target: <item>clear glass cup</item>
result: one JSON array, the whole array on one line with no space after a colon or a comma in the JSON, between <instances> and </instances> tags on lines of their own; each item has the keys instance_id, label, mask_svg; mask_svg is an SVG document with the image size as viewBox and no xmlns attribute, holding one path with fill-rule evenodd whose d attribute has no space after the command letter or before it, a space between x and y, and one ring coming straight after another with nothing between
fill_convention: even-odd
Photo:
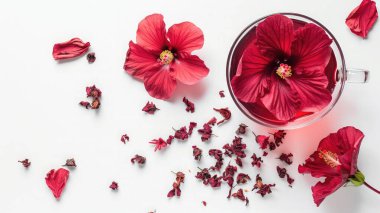
<instances>
[{"instance_id":1,"label":"clear glass cup","mask_svg":"<svg viewBox=\"0 0 380 213\"><path fill-rule=\"evenodd\" d=\"M324 29L327 34L333 41L331 47L334 53L336 60L337 70L335 76L336 84L332 92L332 100L326 107L318 112L296 119L285 124L276 124L269 122L257 115L252 114L244 105L244 103L240 102L234 94L231 84L231 79L235 74L242 54L245 48L252 38L252 36L255 32L254 28L256 28L258 24L267 18L268 16L263 17L257 20L244 29L236 39L230 50L227 62L226 72L229 91L237 107L249 118L253 121L264 126L276 129L283 129L285 130L301 128L309 125L324 117L335 105L339 99L343 91L346 82L353 83L365 83L368 81L369 71L360 69L347 69L346 66L344 56L340 46L338 42L330 31L320 23L313 19L304 15L293 13L280 13L283 15L287 16L295 22L313 23Z\"/></svg>"}]
</instances>

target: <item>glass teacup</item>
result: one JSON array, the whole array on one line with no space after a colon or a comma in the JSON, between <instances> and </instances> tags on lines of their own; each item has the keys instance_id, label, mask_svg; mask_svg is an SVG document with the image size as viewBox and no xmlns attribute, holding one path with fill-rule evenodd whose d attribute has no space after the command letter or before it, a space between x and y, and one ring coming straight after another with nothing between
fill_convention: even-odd
<instances>
[{"instance_id":1,"label":"glass teacup","mask_svg":"<svg viewBox=\"0 0 380 213\"><path fill-rule=\"evenodd\" d=\"M330 73L333 80L331 88L330 87L332 99L329 104L321 110L313 113L306 113L290 121L283 122L281 121L272 120L262 114L254 112L259 110L255 110L257 106L241 102L235 95L231 83L232 78L236 73L243 53L245 49L252 40L255 35L255 30L259 23L265 20L268 16L259 19L251 24L241 32L233 44L229 53L226 70L228 87L231 95L238 108L249 118L253 121L264 126L276 129L294 129L304 127L313 123L325 116L336 104L342 94L345 82L356 83L364 83L368 81L369 71L358 69L347 69L346 67L343 53L339 44L331 32L321 24L315 20L304 15L293 13L280 13L283 15L293 20L294 24L298 24L313 23L324 29L326 33L332 40L331 49L332 47L332 59L327 66L331 66L333 72Z\"/></svg>"}]
</instances>

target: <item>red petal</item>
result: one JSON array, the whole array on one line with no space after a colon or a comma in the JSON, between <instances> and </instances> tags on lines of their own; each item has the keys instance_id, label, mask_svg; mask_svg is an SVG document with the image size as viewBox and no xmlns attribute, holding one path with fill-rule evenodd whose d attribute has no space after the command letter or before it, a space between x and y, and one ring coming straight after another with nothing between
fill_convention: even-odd
<instances>
[{"instance_id":1,"label":"red petal","mask_svg":"<svg viewBox=\"0 0 380 213\"><path fill-rule=\"evenodd\" d=\"M321 157L319 157L320 152L319 151L315 151L308 159L306 159L305 163L301 165L299 165L298 170L299 173L304 174L310 173L310 175L317 178L322 177L341 177L341 168L342 167L338 166L334 168L330 167ZM333 152L335 151L330 150Z\"/></svg>"},{"instance_id":2,"label":"red petal","mask_svg":"<svg viewBox=\"0 0 380 213\"><path fill-rule=\"evenodd\" d=\"M176 79L183 83L188 85L192 85L196 83L203 78L208 75L209 71L209 70L205 65L203 61L197 56L193 55L189 55L186 57L175 60L175 62L171 65L173 70L173 74Z\"/></svg>"},{"instance_id":3,"label":"red petal","mask_svg":"<svg viewBox=\"0 0 380 213\"><path fill-rule=\"evenodd\" d=\"M202 48L204 43L204 36L202 30L192 23L190 22L185 22L177 24L176 24L172 26L168 29L167 37L169 38L171 46L175 49L180 53L185 52L190 54L193 51Z\"/></svg>"},{"instance_id":4,"label":"red petal","mask_svg":"<svg viewBox=\"0 0 380 213\"><path fill-rule=\"evenodd\" d=\"M300 74L302 75L294 74L290 78L286 79L292 90L296 91L301 101L301 107L303 111L316 112L322 109L328 105L332 99L331 94L326 88L328 84L328 80L324 72L316 71L310 71Z\"/></svg>"},{"instance_id":5,"label":"red petal","mask_svg":"<svg viewBox=\"0 0 380 213\"><path fill-rule=\"evenodd\" d=\"M378 17L378 14L375 1L370 0L363 0L361 4L352 11L349 15L346 20L346 24L350 29L353 33L364 38L366 38L369 31L372 27L376 21Z\"/></svg>"},{"instance_id":6,"label":"red petal","mask_svg":"<svg viewBox=\"0 0 380 213\"><path fill-rule=\"evenodd\" d=\"M277 14L278 15L273 15L267 18L257 26L256 34L257 40L257 44L259 48L264 54L268 56L273 57L280 55L284 56L285 58L291 55L291 44L293 40L293 21L289 18L283 15Z\"/></svg>"},{"instance_id":7,"label":"red petal","mask_svg":"<svg viewBox=\"0 0 380 213\"><path fill-rule=\"evenodd\" d=\"M270 85L269 78L265 71L270 63L271 59L263 55L259 50L257 46L253 44L254 45L250 45L243 55L241 65L242 63L242 68L241 73L233 77L231 83L234 93L239 100L243 102L248 102L253 103L257 101L257 99L263 96L268 92Z\"/></svg>"},{"instance_id":8,"label":"red petal","mask_svg":"<svg viewBox=\"0 0 380 213\"><path fill-rule=\"evenodd\" d=\"M293 118L300 107L300 100L296 92L292 90L290 86L286 84L286 82L278 77L273 75L271 78L272 85L268 94L267 94L261 99L263 104L277 119L282 120L289 120Z\"/></svg>"},{"instance_id":9,"label":"red petal","mask_svg":"<svg viewBox=\"0 0 380 213\"><path fill-rule=\"evenodd\" d=\"M165 24L163 20L163 16L160 14L153 14L146 17L139 23L138 27L136 40L138 44L146 49L151 50L158 54L160 54L165 46L166 46L167 41L166 36L166 31Z\"/></svg>"},{"instance_id":10,"label":"red petal","mask_svg":"<svg viewBox=\"0 0 380 213\"><path fill-rule=\"evenodd\" d=\"M131 75L139 79L143 80L145 75L146 71L154 69L157 70L161 65L157 62L158 56L146 50L140 46L136 44L131 41L129 44L129 50L128 50L124 65L124 70Z\"/></svg>"},{"instance_id":11,"label":"red petal","mask_svg":"<svg viewBox=\"0 0 380 213\"><path fill-rule=\"evenodd\" d=\"M311 72L315 71L324 72L325 68L330 60L331 54L331 50L330 45L332 41L327 35L324 30L320 27L314 24L306 24L305 26L300 28L295 32L295 36L294 41L292 45L292 57L295 61L294 62L294 71L299 74L303 72Z\"/></svg>"},{"instance_id":12,"label":"red petal","mask_svg":"<svg viewBox=\"0 0 380 213\"><path fill-rule=\"evenodd\" d=\"M159 99L163 99L165 100L170 98L173 94L175 90L176 86L176 80L174 79L169 71L169 66L164 66L159 70L152 70L148 72L146 72L144 80L144 84L146 89L151 96Z\"/></svg>"},{"instance_id":13,"label":"red petal","mask_svg":"<svg viewBox=\"0 0 380 213\"><path fill-rule=\"evenodd\" d=\"M67 59L77 57L87 52L90 46L89 42L84 43L81 39L77 38L75 38L63 43L58 43L54 45L53 50L53 56L55 60Z\"/></svg>"},{"instance_id":14,"label":"red petal","mask_svg":"<svg viewBox=\"0 0 380 213\"><path fill-rule=\"evenodd\" d=\"M321 203L326 197L334 192L341 187L344 183L341 178L337 177L333 178L326 178L324 182L319 182L314 186L311 188L313 193L313 198L316 205L319 206Z\"/></svg>"},{"instance_id":15,"label":"red petal","mask_svg":"<svg viewBox=\"0 0 380 213\"><path fill-rule=\"evenodd\" d=\"M61 168L55 171L53 168L49 173L48 173L45 179L46 183L53 193L54 197L58 199L59 199L64 188L69 177L69 171L65 169Z\"/></svg>"}]
</instances>

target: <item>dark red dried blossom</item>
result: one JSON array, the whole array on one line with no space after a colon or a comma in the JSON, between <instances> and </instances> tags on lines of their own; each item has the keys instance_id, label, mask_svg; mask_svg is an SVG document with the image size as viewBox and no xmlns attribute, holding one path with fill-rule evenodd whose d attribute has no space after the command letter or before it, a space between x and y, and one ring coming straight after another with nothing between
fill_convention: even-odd
<instances>
[{"instance_id":1,"label":"dark red dried blossom","mask_svg":"<svg viewBox=\"0 0 380 213\"><path fill-rule=\"evenodd\" d=\"M70 158L72 159L67 159L65 164L61 166L72 167L76 167L77 166L75 161L74 158Z\"/></svg>"},{"instance_id":2,"label":"dark red dried blossom","mask_svg":"<svg viewBox=\"0 0 380 213\"><path fill-rule=\"evenodd\" d=\"M233 154L240 158L245 158L246 156L245 152L246 146L247 145L242 142L242 138L240 137L235 136L235 137L232 142L232 144L225 144L222 148L226 151L223 153L230 157L233 155L231 154Z\"/></svg>"},{"instance_id":3,"label":"dark red dried blossom","mask_svg":"<svg viewBox=\"0 0 380 213\"><path fill-rule=\"evenodd\" d=\"M155 139L148 143L154 144L155 146L154 152L155 151L160 150L167 147L167 143L161 138L157 139Z\"/></svg>"},{"instance_id":4,"label":"dark red dried blossom","mask_svg":"<svg viewBox=\"0 0 380 213\"><path fill-rule=\"evenodd\" d=\"M237 135L241 134L245 134L246 133L246 129L248 126L242 123L241 123L236 131L236 134L239 134Z\"/></svg>"},{"instance_id":5,"label":"dark red dried blossom","mask_svg":"<svg viewBox=\"0 0 380 213\"><path fill-rule=\"evenodd\" d=\"M180 187L181 183L184 183L185 174L181 172L174 173L176 174L176 179L172 186L173 186L172 190L169 191L167 195L167 197L171 197L175 196L180 197L181 195L181 191Z\"/></svg>"},{"instance_id":6,"label":"dark red dried blossom","mask_svg":"<svg viewBox=\"0 0 380 213\"><path fill-rule=\"evenodd\" d=\"M207 185L209 182L209 178L210 180L211 176L209 172L209 169L206 168L202 169L198 168L202 171L197 172L196 176L194 176L198 179L202 180L204 185Z\"/></svg>"},{"instance_id":7,"label":"dark red dried blossom","mask_svg":"<svg viewBox=\"0 0 380 213\"><path fill-rule=\"evenodd\" d=\"M292 156L293 158L293 154L291 153L288 154L282 153L279 158L282 162L283 161L289 165L290 165L293 163Z\"/></svg>"},{"instance_id":8,"label":"dark red dried blossom","mask_svg":"<svg viewBox=\"0 0 380 213\"><path fill-rule=\"evenodd\" d=\"M215 158L217 162L216 162L215 166L210 167L210 169L219 171L221 168L223 164L223 154L221 150L215 149L210 149L209 151L209 155Z\"/></svg>"},{"instance_id":9,"label":"dark red dried blossom","mask_svg":"<svg viewBox=\"0 0 380 213\"><path fill-rule=\"evenodd\" d=\"M169 136L166 141L166 143L170 145L172 142L174 138L174 136L170 135Z\"/></svg>"},{"instance_id":10,"label":"dark red dried blossom","mask_svg":"<svg viewBox=\"0 0 380 213\"><path fill-rule=\"evenodd\" d=\"M207 123L208 125L212 125L213 126L216 124L217 120L215 117L211 118Z\"/></svg>"},{"instance_id":11,"label":"dark red dried blossom","mask_svg":"<svg viewBox=\"0 0 380 213\"><path fill-rule=\"evenodd\" d=\"M202 203L204 206L208 206L207 205L206 201L202 201Z\"/></svg>"},{"instance_id":12,"label":"dark red dried blossom","mask_svg":"<svg viewBox=\"0 0 380 213\"><path fill-rule=\"evenodd\" d=\"M291 175L287 174L286 173L287 181L288 183L291 188L293 181L294 183L294 179L289 176Z\"/></svg>"},{"instance_id":13,"label":"dark red dried blossom","mask_svg":"<svg viewBox=\"0 0 380 213\"><path fill-rule=\"evenodd\" d=\"M208 179L208 184L209 182L210 186L214 188L222 186L221 185L221 181L223 177L221 176L217 177L219 176L216 175L212 176L212 177Z\"/></svg>"},{"instance_id":14,"label":"dark red dried blossom","mask_svg":"<svg viewBox=\"0 0 380 213\"><path fill-rule=\"evenodd\" d=\"M146 160L146 158L137 154L131 159L131 162L134 164L136 162L141 165L145 164Z\"/></svg>"},{"instance_id":15,"label":"dark red dried blossom","mask_svg":"<svg viewBox=\"0 0 380 213\"><path fill-rule=\"evenodd\" d=\"M183 101L186 105L186 111L189 112L194 113L195 109L195 107L194 103L190 101L185 97L184 96Z\"/></svg>"},{"instance_id":16,"label":"dark red dried blossom","mask_svg":"<svg viewBox=\"0 0 380 213\"><path fill-rule=\"evenodd\" d=\"M96 58L95 53L93 52L91 52L87 54L87 57L88 63L92 63L95 62Z\"/></svg>"},{"instance_id":17,"label":"dark red dried blossom","mask_svg":"<svg viewBox=\"0 0 380 213\"><path fill-rule=\"evenodd\" d=\"M243 173L239 173L237 177L237 183L240 184L245 184L246 182L251 180L250 176L247 174Z\"/></svg>"},{"instance_id":18,"label":"dark red dried blossom","mask_svg":"<svg viewBox=\"0 0 380 213\"><path fill-rule=\"evenodd\" d=\"M284 178L286 176L287 172L286 168L282 168L278 166L277 167L277 172L280 178Z\"/></svg>"},{"instance_id":19,"label":"dark red dried blossom","mask_svg":"<svg viewBox=\"0 0 380 213\"><path fill-rule=\"evenodd\" d=\"M199 161L201 159L202 155L202 150L200 149L196 146L192 146L193 150L193 153L194 159Z\"/></svg>"},{"instance_id":20,"label":"dark red dried blossom","mask_svg":"<svg viewBox=\"0 0 380 213\"><path fill-rule=\"evenodd\" d=\"M192 135L193 129L197 127L197 123L195 122L190 122L189 127L188 135Z\"/></svg>"},{"instance_id":21,"label":"dark red dried blossom","mask_svg":"<svg viewBox=\"0 0 380 213\"><path fill-rule=\"evenodd\" d=\"M222 91L219 91L219 95L222 99L223 98L225 97L224 90L220 90Z\"/></svg>"},{"instance_id":22,"label":"dark red dried blossom","mask_svg":"<svg viewBox=\"0 0 380 213\"><path fill-rule=\"evenodd\" d=\"M89 42L84 43L81 39L77 38L74 38L66 42L60 43L55 44L53 48L53 58L56 60L68 59L77 57L82 55L87 52L90 46Z\"/></svg>"},{"instance_id":23,"label":"dark red dried blossom","mask_svg":"<svg viewBox=\"0 0 380 213\"><path fill-rule=\"evenodd\" d=\"M154 114L156 110L159 110L153 102L149 102L149 100L143 108L142 111L143 111L149 114Z\"/></svg>"},{"instance_id":24,"label":"dark red dried blossom","mask_svg":"<svg viewBox=\"0 0 380 213\"><path fill-rule=\"evenodd\" d=\"M237 198L241 200L246 202L246 205L248 205L249 201L247 197L246 198L242 189L239 189L238 191L232 194L232 197Z\"/></svg>"},{"instance_id":25,"label":"dark red dried blossom","mask_svg":"<svg viewBox=\"0 0 380 213\"><path fill-rule=\"evenodd\" d=\"M202 129L198 129L198 133L200 133L201 134L201 138L202 142L207 141L211 138L212 134L212 127L208 124L206 124L208 123L204 124Z\"/></svg>"},{"instance_id":26,"label":"dark red dried blossom","mask_svg":"<svg viewBox=\"0 0 380 213\"><path fill-rule=\"evenodd\" d=\"M30 163L29 159L25 159L21 161L17 161L19 162L26 168L27 168L31 165L31 161Z\"/></svg>"},{"instance_id":27,"label":"dark red dried blossom","mask_svg":"<svg viewBox=\"0 0 380 213\"><path fill-rule=\"evenodd\" d=\"M237 173L237 168L236 166L228 165L225 169L222 175L224 181L226 181L231 188L233 185L234 179L234 175L236 171Z\"/></svg>"},{"instance_id":28,"label":"dark red dried blossom","mask_svg":"<svg viewBox=\"0 0 380 213\"><path fill-rule=\"evenodd\" d=\"M127 134L123 134L121 137L121 143L122 141L125 145L126 141L129 141L129 136Z\"/></svg>"},{"instance_id":29,"label":"dark red dried blossom","mask_svg":"<svg viewBox=\"0 0 380 213\"><path fill-rule=\"evenodd\" d=\"M253 191L257 189L259 189L255 192L261 195L263 198L266 195L271 193L272 192L270 188L275 186L275 184L264 184L262 180L262 179L258 173L256 177L256 182L252 190Z\"/></svg>"},{"instance_id":30,"label":"dark red dried blossom","mask_svg":"<svg viewBox=\"0 0 380 213\"><path fill-rule=\"evenodd\" d=\"M227 108L222 108L218 109L214 108L214 110L218 112L222 115L223 119L218 122L217 121L217 125L219 125L227 121L231 118L231 111Z\"/></svg>"},{"instance_id":31,"label":"dark red dried blossom","mask_svg":"<svg viewBox=\"0 0 380 213\"><path fill-rule=\"evenodd\" d=\"M45 178L45 181L48 186L52 192L55 198L58 199L60 198L62 192L66 185L67 181L69 177L69 173L70 173L68 170L61 168L57 170L55 170L53 169L49 171Z\"/></svg>"},{"instance_id":32,"label":"dark red dried blossom","mask_svg":"<svg viewBox=\"0 0 380 213\"><path fill-rule=\"evenodd\" d=\"M262 155L264 156L264 157L268 155L268 152L264 151Z\"/></svg>"},{"instance_id":33,"label":"dark red dried blossom","mask_svg":"<svg viewBox=\"0 0 380 213\"><path fill-rule=\"evenodd\" d=\"M254 167L255 166L259 168L261 167L261 163L263 163L263 159L262 161L261 157L257 157L255 153L253 153L252 157L251 155L252 160L251 165Z\"/></svg>"},{"instance_id":34,"label":"dark red dried blossom","mask_svg":"<svg viewBox=\"0 0 380 213\"><path fill-rule=\"evenodd\" d=\"M261 149L266 149L268 147L269 143L269 136L261 135L257 135L253 132L251 132L255 135L255 139Z\"/></svg>"},{"instance_id":35,"label":"dark red dried blossom","mask_svg":"<svg viewBox=\"0 0 380 213\"><path fill-rule=\"evenodd\" d=\"M284 138L286 134L287 133L283 130L279 130L274 133L273 134L273 138L274 136L275 143L277 147L281 145L280 144L284 143L282 141Z\"/></svg>"},{"instance_id":36,"label":"dark red dried blossom","mask_svg":"<svg viewBox=\"0 0 380 213\"><path fill-rule=\"evenodd\" d=\"M277 148L276 144L274 142L270 142L269 145L269 150L273 151L274 150Z\"/></svg>"},{"instance_id":37,"label":"dark red dried blossom","mask_svg":"<svg viewBox=\"0 0 380 213\"><path fill-rule=\"evenodd\" d=\"M236 157L235 161L236 163L239 167L243 167L243 163L241 159L242 158Z\"/></svg>"},{"instance_id":38,"label":"dark red dried blossom","mask_svg":"<svg viewBox=\"0 0 380 213\"><path fill-rule=\"evenodd\" d=\"M176 130L174 129L175 132L174 137L177 139L182 140L186 140L189 136L188 131L187 133L187 128L188 127L184 126L182 127L178 130Z\"/></svg>"},{"instance_id":39,"label":"dark red dried blossom","mask_svg":"<svg viewBox=\"0 0 380 213\"><path fill-rule=\"evenodd\" d=\"M90 103L85 101L81 101L79 104L87 109L91 107L91 109L98 109L100 107L101 103L100 102L100 98L102 93L94 84L93 86L87 87L86 88L86 93L88 98L92 98L92 102L90 105Z\"/></svg>"},{"instance_id":40,"label":"dark red dried blossom","mask_svg":"<svg viewBox=\"0 0 380 213\"><path fill-rule=\"evenodd\" d=\"M113 190L118 190L118 186L119 187L117 182L113 181L109 187L110 188Z\"/></svg>"}]
</instances>

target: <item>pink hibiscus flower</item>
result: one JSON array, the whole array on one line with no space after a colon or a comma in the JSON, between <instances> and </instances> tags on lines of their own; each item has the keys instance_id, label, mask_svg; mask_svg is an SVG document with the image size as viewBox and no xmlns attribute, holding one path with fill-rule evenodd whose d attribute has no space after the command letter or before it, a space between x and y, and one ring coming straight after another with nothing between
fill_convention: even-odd
<instances>
[{"instance_id":1,"label":"pink hibiscus flower","mask_svg":"<svg viewBox=\"0 0 380 213\"><path fill-rule=\"evenodd\" d=\"M203 33L200 28L189 22L184 22L171 26L166 33L166 29L162 14L154 14L147 17L139 23L137 32L136 43L130 42L124 66L126 72L139 79L143 80L145 88L151 96L160 99L168 99L173 95L178 81L184 84L193 85L209 74L209 70L198 56L190 54L195 50L202 48L204 41Z\"/></svg>"},{"instance_id":2,"label":"pink hibiscus flower","mask_svg":"<svg viewBox=\"0 0 380 213\"><path fill-rule=\"evenodd\" d=\"M331 53L330 45L332 41L327 35L324 30L315 24L309 23L295 30L291 19L283 15L277 14L267 18L256 27L256 38L247 48L242 58L242 68L231 81L234 93L240 101L248 103L262 103L278 120L287 121L295 118L297 112L302 111L314 112L323 109L331 100L331 95L327 88L328 84L328 79L325 73L325 68L330 59Z\"/></svg>"},{"instance_id":3,"label":"pink hibiscus flower","mask_svg":"<svg viewBox=\"0 0 380 213\"><path fill-rule=\"evenodd\" d=\"M380 192L369 185L365 181L364 175L357 169L357 161L361 142L365 135L359 130L353 127L345 127L340 129L337 133L332 133L321 141L317 149L306 161L303 165L299 165L298 170L301 174L309 173L315 178L325 177L324 182L319 182L311 188L315 204L319 206L324 199L349 181L353 183L354 185L359 186L363 184L379 194Z\"/></svg>"}]
</instances>

